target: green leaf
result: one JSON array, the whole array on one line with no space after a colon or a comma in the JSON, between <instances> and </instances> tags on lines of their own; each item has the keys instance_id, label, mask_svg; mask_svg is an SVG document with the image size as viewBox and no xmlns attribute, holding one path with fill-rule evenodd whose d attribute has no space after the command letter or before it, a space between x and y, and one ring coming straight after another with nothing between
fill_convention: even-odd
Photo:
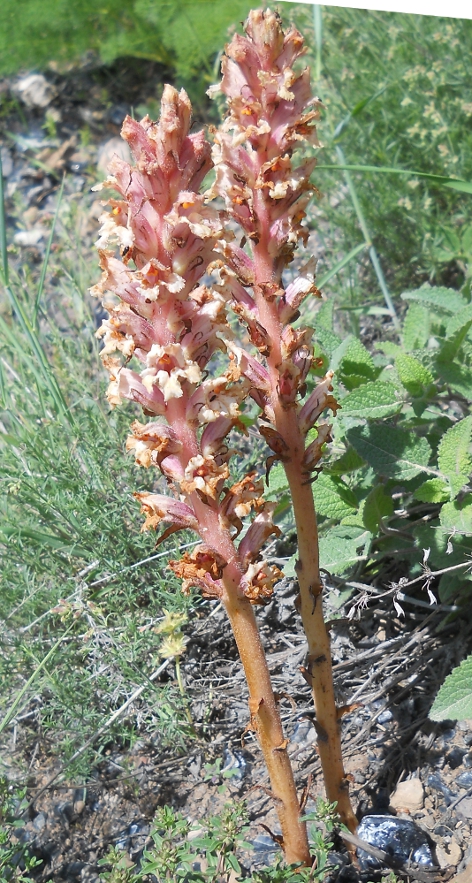
<instances>
[{"instance_id":1,"label":"green leaf","mask_svg":"<svg viewBox=\"0 0 472 883\"><path fill-rule=\"evenodd\" d=\"M440 512L440 522L442 527L448 531L461 533L472 534L472 494L465 495L461 501L454 500L454 501L445 503Z\"/></svg>"},{"instance_id":2,"label":"green leaf","mask_svg":"<svg viewBox=\"0 0 472 883\"><path fill-rule=\"evenodd\" d=\"M442 503L450 500L450 490L446 483L441 478L434 478L426 481L417 488L413 494L414 498L422 502L433 503Z\"/></svg>"},{"instance_id":3,"label":"green leaf","mask_svg":"<svg viewBox=\"0 0 472 883\"><path fill-rule=\"evenodd\" d=\"M330 358L341 343L340 338L330 330L321 326L316 328L316 341L319 345L326 353Z\"/></svg>"},{"instance_id":4,"label":"green leaf","mask_svg":"<svg viewBox=\"0 0 472 883\"><path fill-rule=\"evenodd\" d=\"M471 225L464 229L461 239L462 253L467 256L472 256L472 225Z\"/></svg>"},{"instance_id":5,"label":"green leaf","mask_svg":"<svg viewBox=\"0 0 472 883\"><path fill-rule=\"evenodd\" d=\"M330 530L329 535L320 537L320 559L322 567L331 573L341 573L360 560L366 560L363 551L372 534L358 526L344 526L340 525Z\"/></svg>"},{"instance_id":6,"label":"green leaf","mask_svg":"<svg viewBox=\"0 0 472 883\"><path fill-rule=\"evenodd\" d=\"M317 338L318 336L318 330L322 328L332 334L334 333L333 328L334 301L331 297L331 299L323 301L316 314L316 318Z\"/></svg>"},{"instance_id":7,"label":"green leaf","mask_svg":"<svg viewBox=\"0 0 472 883\"><path fill-rule=\"evenodd\" d=\"M367 496L363 510L363 522L366 528L372 533L377 533L380 524L383 518L391 516L394 508L391 496L386 494L384 489L381 485L377 485Z\"/></svg>"},{"instance_id":8,"label":"green leaf","mask_svg":"<svg viewBox=\"0 0 472 883\"><path fill-rule=\"evenodd\" d=\"M453 720L466 720L472 718L472 654L455 669L446 678L435 699L429 715L432 721Z\"/></svg>"},{"instance_id":9,"label":"green leaf","mask_svg":"<svg viewBox=\"0 0 472 883\"><path fill-rule=\"evenodd\" d=\"M461 331L465 326L470 327L470 323L472 320L472 304L469 304L454 315L447 321L446 330L446 336L451 337Z\"/></svg>"},{"instance_id":10,"label":"green leaf","mask_svg":"<svg viewBox=\"0 0 472 883\"><path fill-rule=\"evenodd\" d=\"M443 434L438 450L438 468L447 478L450 484L453 496L457 495L469 478L472 471L472 460L470 454L470 448L472 432L472 416L468 416L455 424Z\"/></svg>"},{"instance_id":11,"label":"green leaf","mask_svg":"<svg viewBox=\"0 0 472 883\"><path fill-rule=\"evenodd\" d=\"M442 345L438 357L438 362L443 362L450 363L455 359L459 351L467 336L469 330L472 324L472 305L469 305L451 318L448 322L446 328L446 339Z\"/></svg>"},{"instance_id":12,"label":"green leaf","mask_svg":"<svg viewBox=\"0 0 472 883\"><path fill-rule=\"evenodd\" d=\"M419 303L413 302L410 304L403 323L403 346L408 351L424 348L428 341L430 334L430 315L428 310Z\"/></svg>"},{"instance_id":13,"label":"green leaf","mask_svg":"<svg viewBox=\"0 0 472 883\"><path fill-rule=\"evenodd\" d=\"M472 370L465 366L456 362L452 363L444 361L438 360L437 367L441 378L454 392L458 392L471 402L472 399Z\"/></svg>"},{"instance_id":14,"label":"green leaf","mask_svg":"<svg viewBox=\"0 0 472 883\"><path fill-rule=\"evenodd\" d=\"M289 487L285 471L282 463L278 462L272 468L269 473L268 490L266 495L268 499L275 500L280 500L281 497L288 494Z\"/></svg>"},{"instance_id":15,"label":"green leaf","mask_svg":"<svg viewBox=\"0 0 472 883\"><path fill-rule=\"evenodd\" d=\"M342 401L342 416L357 417L368 419L373 419L391 416L400 410L402 404L399 400L396 388L388 382L376 381L366 383L349 393Z\"/></svg>"},{"instance_id":16,"label":"green leaf","mask_svg":"<svg viewBox=\"0 0 472 883\"><path fill-rule=\"evenodd\" d=\"M428 179L431 183L461 192L468 193L472 193L472 183L464 180L418 171L383 166L352 164L335 165L321 164L317 166L318 170L324 169L335 170L340 170L387 174L405 175L414 178L418 177ZM361 108L371 99L370 97L364 102L359 102L356 108Z\"/></svg>"},{"instance_id":17,"label":"green leaf","mask_svg":"<svg viewBox=\"0 0 472 883\"><path fill-rule=\"evenodd\" d=\"M371 425L364 427L355 427L348 431L347 436L349 441L357 451L373 468L377 474L398 479L408 480L413 478L427 468L431 452L430 446L425 438L415 438L410 432L388 425Z\"/></svg>"},{"instance_id":18,"label":"green leaf","mask_svg":"<svg viewBox=\"0 0 472 883\"><path fill-rule=\"evenodd\" d=\"M352 447L349 447L342 456L329 465L329 470L331 474L342 475L350 473L362 468L365 464L365 462Z\"/></svg>"},{"instance_id":19,"label":"green leaf","mask_svg":"<svg viewBox=\"0 0 472 883\"><path fill-rule=\"evenodd\" d=\"M401 296L402 299L407 300L416 301L420 303L429 305L436 309L452 314L456 313L463 309L467 304L464 298L456 290L443 287L432 287L426 284L416 290L404 292Z\"/></svg>"},{"instance_id":20,"label":"green leaf","mask_svg":"<svg viewBox=\"0 0 472 883\"><path fill-rule=\"evenodd\" d=\"M345 516L357 509L357 501L354 495L348 486L341 480L321 472L313 486L313 493L317 512L321 515L339 521Z\"/></svg>"},{"instance_id":21,"label":"green leaf","mask_svg":"<svg viewBox=\"0 0 472 883\"><path fill-rule=\"evenodd\" d=\"M361 342L356 338L352 338L346 347L339 362L339 377L345 385L347 389L351 390L375 379L377 372L371 355Z\"/></svg>"},{"instance_id":22,"label":"green leaf","mask_svg":"<svg viewBox=\"0 0 472 883\"><path fill-rule=\"evenodd\" d=\"M423 393L423 388L434 382L434 378L430 371L411 355L402 352L397 354L395 361L395 365L399 378L403 385L412 396L419 396Z\"/></svg>"},{"instance_id":23,"label":"green leaf","mask_svg":"<svg viewBox=\"0 0 472 883\"><path fill-rule=\"evenodd\" d=\"M438 587L438 595L441 603L448 604L453 603L455 599L459 596L465 587L469 593L472 587L470 581L472 576L464 571L452 572L442 574Z\"/></svg>"}]
</instances>

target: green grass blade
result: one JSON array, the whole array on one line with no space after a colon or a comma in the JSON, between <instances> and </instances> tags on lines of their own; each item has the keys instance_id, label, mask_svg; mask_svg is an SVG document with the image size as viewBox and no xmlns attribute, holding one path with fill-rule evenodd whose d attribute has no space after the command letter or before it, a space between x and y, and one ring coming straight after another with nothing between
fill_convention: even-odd
<instances>
[{"instance_id":1,"label":"green grass blade","mask_svg":"<svg viewBox=\"0 0 472 883\"><path fill-rule=\"evenodd\" d=\"M322 7L318 4L313 4L313 17L315 40L316 55L315 58L315 82L318 82L320 78L322 69L322 45L323 41L322 20Z\"/></svg>"},{"instance_id":2,"label":"green grass blade","mask_svg":"<svg viewBox=\"0 0 472 883\"><path fill-rule=\"evenodd\" d=\"M0 407L5 410L7 406L7 384L4 371L4 367L2 361L0 361Z\"/></svg>"},{"instance_id":3,"label":"green grass blade","mask_svg":"<svg viewBox=\"0 0 472 883\"><path fill-rule=\"evenodd\" d=\"M49 651L39 664L31 676L22 688L2 721L0 721L0 734L3 732L15 716L17 710L23 698L40 673L54 655L56 651L63 642L74 625L71 625Z\"/></svg>"},{"instance_id":4,"label":"green grass blade","mask_svg":"<svg viewBox=\"0 0 472 883\"><path fill-rule=\"evenodd\" d=\"M70 413L56 378L39 341L35 330L31 325L22 305L10 286L5 284L5 289L17 320L32 353L36 358L38 367L46 387L49 392L59 414L66 419L69 424L73 425L73 419ZM20 357L24 356L23 341L12 334L12 342Z\"/></svg>"},{"instance_id":5,"label":"green grass blade","mask_svg":"<svg viewBox=\"0 0 472 883\"><path fill-rule=\"evenodd\" d=\"M377 253L364 216L353 180L349 170L344 169L344 173L356 214L367 245L369 249L369 255L388 309L394 325L398 331L400 327L400 324L383 273ZM342 166L346 165L344 154L341 148L337 145L336 152Z\"/></svg>"},{"instance_id":6,"label":"green grass blade","mask_svg":"<svg viewBox=\"0 0 472 883\"><path fill-rule=\"evenodd\" d=\"M342 269L360 252L364 250L367 246L365 242L362 242L354 248L338 262L326 273L317 281L317 287L322 288Z\"/></svg>"},{"instance_id":7,"label":"green grass blade","mask_svg":"<svg viewBox=\"0 0 472 883\"><path fill-rule=\"evenodd\" d=\"M1 150L0 152L0 246L2 257L2 265L3 277L6 285L9 284L8 256L7 251L6 228L6 221L4 195L3 180L3 169L1 155Z\"/></svg>"},{"instance_id":8,"label":"green grass blade","mask_svg":"<svg viewBox=\"0 0 472 883\"><path fill-rule=\"evenodd\" d=\"M418 177L426 179L439 186L443 186L457 191L472 194L472 183L458 179L413 170L391 167L351 164L347 164L343 162L343 164L321 164L317 165L317 171L321 169L346 172L355 171L367 173L368 172L387 174L405 175L413 178Z\"/></svg>"},{"instance_id":9,"label":"green grass blade","mask_svg":"<svg viewBox=\"0 0 472 883\"><path fill-rule=\"evenodd\" d=\"M33 328L37 328L37 321L39 308L42 297L47 269L49 261L50 252L55 232L56 225L63 194L65 182L65 176L64 174L58 196L57 206L47 244L39 282L33 311L32 324Z\"/></svg>"},{"instance_id":10,"label":"green grass blade","mask_svg":"<svg viewBox=\"0 0 472 883\"><path fill-rule=\"evenodd\" d=\"M383 94L389 86L385 85L371 95L359 101L347 115L343 118L334 131L333 139L335 144L340 138L346 128L353 118L357 117L364 109L367 106Z\"/></svg>"}]
</instances>

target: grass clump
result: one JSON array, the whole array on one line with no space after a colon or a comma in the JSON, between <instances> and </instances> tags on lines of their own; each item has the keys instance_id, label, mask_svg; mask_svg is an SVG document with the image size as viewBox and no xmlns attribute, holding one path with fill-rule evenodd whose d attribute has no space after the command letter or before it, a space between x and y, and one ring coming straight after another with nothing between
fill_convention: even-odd
<instances>
[{"instance_id":1,"label":"grass clump","mask_svg":"<svg viewBox=\"0 0 472 883\"><path fill-rule=\"evenodd\" d=\"M22 266L18 273L7 266L16 255L4 253L3 280L5 284L0 316L0 332L2 339L0 441L1 455L0 492L3 516L0 528L0 612L4 625L0 648L1 681L9 686L2 695L3 729L17 714L29 717L25 731L67 762L143 684L136 702L80 753L79 769L85 773L92 756L112 738L128 743L140 731L156 735L160 744L182 745L188 728L185 703L173 683L156 683L155 673L161 665L159 626L165 610L186 616L189 606L165 570L166 552L155 553L141 532L140 518L132 494L138 483L135 466L123 449L122 441L130 413L109 413L103 402L103 384L94 337L94 306L87 293L89 268L78 243L70 242L79 219L73 201L71 210L64 202L57 210L56 246L51 255L42 297L36 297L42 274Z\"/></svg>"},{"instance_id":2,"label":"grass clump","mask_svg":"<svg viewBox=\"0 0 472 883\"><path fill-rule=\"evenodd\" d=\"M410 175L351 171L361 214L380 257L385 276L393 293L428 281L457 287L463 284L472 255L472 202L469 194L472 180L471 75L472 21L370 11L327 6L314 20L311 7L297 7L296 21L309 40L312 67L321 73L317 88L326 108L319 134L324 145L315 182L325 196L319 204L322 220L318 233L331 254L340 229L344 233L343 254L363 240L358 216L342 171L334 172L328 166L349 164L410 171ZM379 287L366 256L346 269L339 293L350 306L359 306ZM459 179L469 183L469 193L459 193L414 173L416 172Z\"/></svg>"}]
</instances>

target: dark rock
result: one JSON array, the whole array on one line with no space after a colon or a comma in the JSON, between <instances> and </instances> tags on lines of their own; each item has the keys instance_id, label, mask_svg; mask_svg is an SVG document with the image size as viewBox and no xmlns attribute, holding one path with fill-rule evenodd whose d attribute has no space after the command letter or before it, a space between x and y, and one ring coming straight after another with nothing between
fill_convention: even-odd
<instances>
[{"instance_id":1,"label":"dark rock","mask_svg":"<svg viewBox=\"0 0 472 883\"><path fill-rule=\"evenodd\" d=\"M472 771L465 771L458 776L454 783L462 788L468 788L466 789L472 788Z\"/></svg>"},{"instance_id":2,"label":"dark rock","mask_svg":"<svg viewBox=\"0 0 472 883\"><path fill-rule=\"evenodd\" d=\"M409 863L415 863L429 867L435 867L431 850L426 834L413 821L386 815L372 815L363 817L357 832L359 837L371 845L382 850L392 859L392 863L399 865ZM378 859L359 848L358 855L361 868L366 870L382 867Z\"/></svg>"},{"instance_id":3,"label":"dark rock","mask_svg":"<svg viewBox=\"0 0 472 883\"><path fill-rule=\"evenodd\" d=\"M467 753L465 749L455 746L446 756L446 763L448 763L451 769L455 769L460 766L461 766L465 755Z\"/></svg>"},{"instance_id":4,"label":"dark rock","mask_svg":"<svg viewBox=\"0 0 472 883\"><path fill-rule=\"evenodd\" d=\"M457 817L460 821L470 822L472 819L472 797L463 797L458 803L455 808L455 812Z\"/></svg>"},{"instance_id":5,"label":"dark rock","mask_svg":"<svg viewBox=\"0 0 472 883\"><path fill-rule=\"evenodd\" d=\"M232 751L228 748L224 750L223 759L224 764L221 770L222 773L227 772L231 772L234 779L241 780L245 777L247 769L247 763L243 751L237 749Z\"/></svg>"},{"instance_id":6,"label":"dark rock","mask_svg":"<svg viewBox=\"0 0 472 883\"><path fill-rule=\"evenodd\" d=\"M426 784L431 788L443 794L446 806L448 806L457 798L457 794L452 791L444 783L441 778L438 774L431 774L428 778Z\"/></svg>"}]
</instances>

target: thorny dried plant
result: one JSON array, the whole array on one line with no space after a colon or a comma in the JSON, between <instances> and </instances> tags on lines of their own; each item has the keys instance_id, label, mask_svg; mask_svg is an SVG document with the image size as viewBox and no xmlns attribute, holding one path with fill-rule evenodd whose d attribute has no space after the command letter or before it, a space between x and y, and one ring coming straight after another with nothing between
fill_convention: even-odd
<instances>
[{"instance_id":1,"label":"thorny dried plant","mask_svg":"<svg viewBox=\"0 0 472 883\"><path fill-rule=\"evenodd\" d=\"M198 533L202 543L169 565L186 591L197 586L206 598L219 598L231 623L249 687L250 727L256 732L265 758L282 831L281 843L287 862L310 866L310 853L278 709L254 614L254 605L266 603L282 573L261 556L266 539L280 532L273 522L274 504L264 500L263 483L253 470L231 485L228 433L235 428L244 431L240 410L248 397L259 407L259 430L271 451L266 472L277 461L283 462L290 485L298 537L299 606L308 640L308 655L304 675L313 687L317 717L318 744L329 802L336 802L341 818L353 831L356 825L342 763L338 716L333 692L329 639L323 619L316 518L310 484L330 435L330 424L320 418L326 410L336 411L329 373L307 396L307 379L314 361L310 329L292 326L304 298L320 295L314 283L314 263L311 259L287 287L281 278L300 241L306 243L305 208L314 191L309 179L317 161L312 157L295 159L297 149L317 144L315 123L319 116L319 100L312 96L309 69L294 70L304 50L302 36L293 26L284 32L278 15L267 9L250 12L244 36L236 35L225 49L222 84L209 90L225 94L229 113L214 135L213 151L203 132L190 134L191 109L187 94L165 86L159 122L126 118L121 132L136 159L134 167L114 156L104 185L120 195L109 200L98 243L103 277L92 293L102 298L109 315L98 332L104 341L102 359L111 376L108 398L113 407L124 398L140 403L149 422L134 422L127 446L142 467L156 467L166 478L171 494L135 493L146 517L144 530L167 525L159 541L184 528ZM247 329L248 347L235 338L227 318L230 307ZM198 190L213 164L217 170L214 184L204 196ZM224 198L226 211L219 211L210 204L214 197ZM243 232L239 242L233 233L235 225ZM242 539L243 519L251 519ZM216 370L225 357L225 371Z\"/></svg>"}]
</instances>

